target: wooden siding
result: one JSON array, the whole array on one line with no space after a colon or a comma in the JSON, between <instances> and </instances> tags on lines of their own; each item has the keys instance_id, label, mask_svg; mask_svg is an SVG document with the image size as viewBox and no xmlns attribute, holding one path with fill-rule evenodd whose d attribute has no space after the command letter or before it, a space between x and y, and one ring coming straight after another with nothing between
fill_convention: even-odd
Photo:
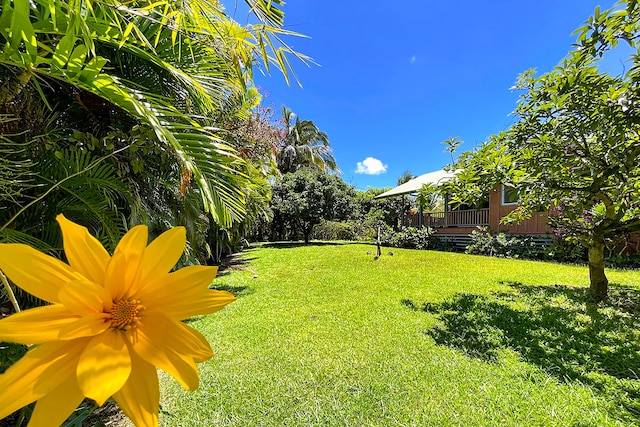
<instances>
[{"instance_id":1,"label":"wooden siding","mask_svg":"<svg viewBox=\"0 0 640 427\"><path fill-rule=\"evenodd\" d=\"M488 209L428 213L423 214L421 226L436 228L437 236L442 236L447 241L461 247L465 245L471 233L479 227L488 227L492 233L503 232L535 236L537 244L549 243L553 236L553 230L548 224L549 212L534 213L531 218L518 224L508 226L500 224L500 219L518 207L515 205L502 205L502 186L497 186L489 195L489 205ZM612 245L608 248L612 252L623 252L629 254L640 254L640 231L626 235L617 245ZM402 220L402 225L416 227L420 225L419 214L405 214Z\"/></svg>"},{"instance_id":2,"label":"wooden siding","mask_svg":"<svg viewBox=\"0 0 640 427\"><path fill-rule=\"evenodd\" d=\"M552 230L547 221L548 216L548 212L534 213L531 218L518 224L508 226L500 224L500 220L510 212L517 208L517 205L502 205L502 188L499 186L489 193L489 229L493 232L505 231L514 234L550 234Z\"/></svg>"}]
</instances>

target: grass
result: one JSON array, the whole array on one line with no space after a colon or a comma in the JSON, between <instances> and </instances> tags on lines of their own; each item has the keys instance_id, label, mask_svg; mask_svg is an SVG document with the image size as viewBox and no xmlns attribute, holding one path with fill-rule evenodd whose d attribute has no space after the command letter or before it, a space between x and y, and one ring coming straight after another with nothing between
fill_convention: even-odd
<instances>
[{"instance_id":1,"label":"grass","mask_svg":"<svg viewBox=\"0 0 640 427\"><path fill-rule=\"evenodd\" d=\"M216 287L234 292L239 299L219 313L191 320L189 324L206 334L217 356L200 366L201 382L199 390L185 393L173 379L162 376L161 426L615 426L640 425L640 382L636 375L640 366L639 316L640 276L637 272L610 271L612 302L596 307L588 303L584 291L589 279L587 268L539 262L499 259L450 253L393 249L393 257L386 248L378 261L368 253L373 247L361 244L322 244L305 246L266 246L245 251L246 266L229 270L214 280Z\"/></svg>"}]
</instances>

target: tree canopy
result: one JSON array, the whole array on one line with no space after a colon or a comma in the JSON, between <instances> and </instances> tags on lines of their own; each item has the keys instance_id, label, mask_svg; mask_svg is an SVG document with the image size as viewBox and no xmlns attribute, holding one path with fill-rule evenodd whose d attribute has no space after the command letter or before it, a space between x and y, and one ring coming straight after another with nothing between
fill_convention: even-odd
<instances>
[{"instance_id":1,"label":"tree canopy","mask_svg":"<svg viewBox=\"0 0 640 427\"><path fill-rule=\"evenodd\" d=\"M338 176L310 168L303 168L293 173L285 174L277 179L273 186L272 208L274 212L273 228L279 239L286 237L295 237L297 233L302 233L305 243L309 243L309 237L314 226L324 220L344 220L355 210L355 190L349 186Z\"/></svg>"},{"instance_id":2,"label":"tree canopy","mask_svg":"<svg viewBox=\"0 0 640 427\"><path fill-rule=\"evenodd\" d=\"M453 204L479 198L500 183L519 190L519 207L502 220L507 222L522 220L534 212L552 209L550 222L557 227L564 227L570 237L588 247L591 284L590 290L596 301L607 297L608 282L604 270L604 245L609 238L640 230L640 91L640 56L632 55L630 68L624 75L610 75L600 70L598 61L623 41L636 50L640 29L640 11L636 1L621 2L621 7L602 12L598 8L581 29L577 30L578 38L576 48L553 70L538 76L531 69L520 76L515 87L523 92L514 114L518 120L506 131L492 137L479 147L460 156L454 167L461 171L450 187Z\"/></svg>"}]
</instances>

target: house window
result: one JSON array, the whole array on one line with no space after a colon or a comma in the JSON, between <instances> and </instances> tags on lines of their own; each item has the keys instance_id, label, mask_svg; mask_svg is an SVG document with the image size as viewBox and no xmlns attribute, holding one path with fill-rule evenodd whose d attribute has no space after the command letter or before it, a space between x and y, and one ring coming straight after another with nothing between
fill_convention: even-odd
<instances>
[{"instance_id":1,"label":"house window","mask_svg":"<svg viewBox=\"0 0 640 427\"><path fill-rule=\"evenodd\" d=\"M518 193L517 189L506 185L502 185L502 205L516 205L519 200Z\"/></svg>"}]
</instances>

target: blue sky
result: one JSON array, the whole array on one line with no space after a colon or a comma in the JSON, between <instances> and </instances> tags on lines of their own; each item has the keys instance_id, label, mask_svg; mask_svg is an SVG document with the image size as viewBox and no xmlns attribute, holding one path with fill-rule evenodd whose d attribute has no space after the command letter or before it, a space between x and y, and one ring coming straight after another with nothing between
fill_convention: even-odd
<instances>
[{"instance_id":1,"label":"blue sky","mask_svg":"<svg viewBox=\"0 0 640 427\"><path fill-rule=\"evenodd\" d=\"M267 94L264 103L275 107L278 113L283 103L303 119L313 120L319 128L327 133L344 180L360 189L393 187L406 169L417 175L440 169L451 161L442 141L457 136L465 142L461 150L471 149L492 134L505 130L514 121L510 114L516 106L519 93L509 91L519 74L533 67L540 73L549 71L568 53L576 37L570 34L594 13L596 5L608 10L615 1L567 0L541 0L447 1L409 0L394 2L352 0L336 3L314 0L289 0L285 6L285 28L304 34L310 38L289 38L286 42L296 50L310 56L319 64L308 67L301 63L293 63L303 86L287 86L281 75L256 76L256 84ZM232 16L234 0L227 0L228 12ZM236 21L245 24L246 16L237 14Z\"/></svg>"}]
</instances>

